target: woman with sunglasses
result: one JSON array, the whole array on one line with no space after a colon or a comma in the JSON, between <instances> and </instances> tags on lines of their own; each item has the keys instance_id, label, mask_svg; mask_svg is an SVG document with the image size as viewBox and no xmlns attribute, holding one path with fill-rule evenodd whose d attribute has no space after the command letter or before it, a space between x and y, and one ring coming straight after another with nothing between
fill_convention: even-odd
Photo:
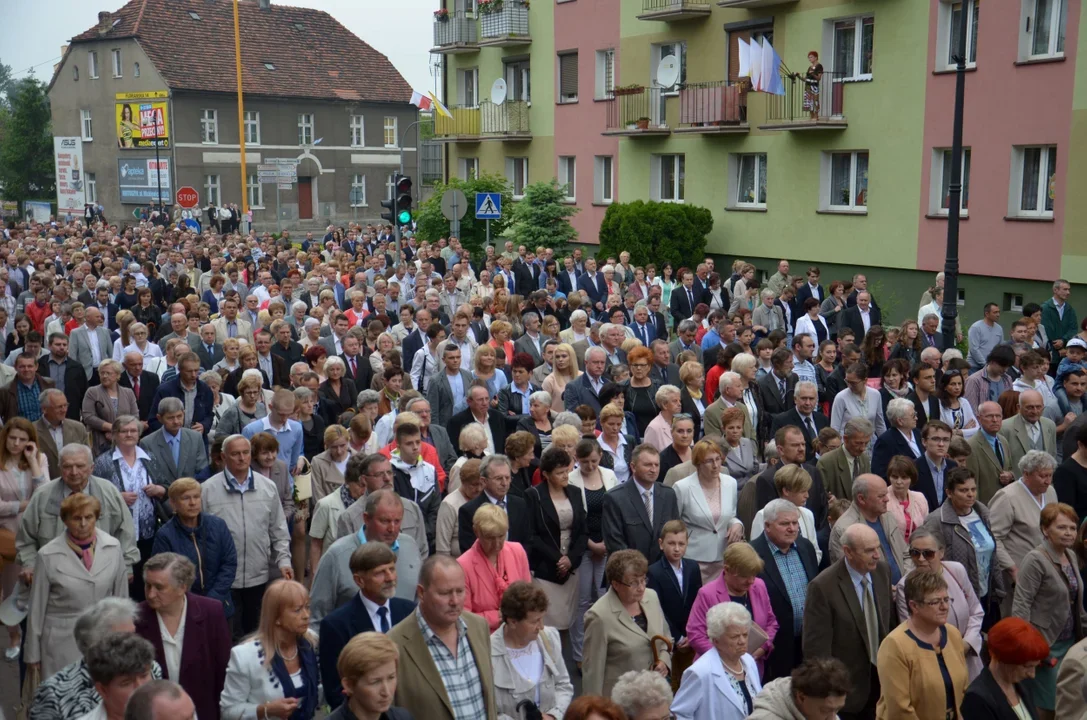
<instances>
[{"instance_id":1,"label":"woman with sunglasses","mask_svg":"<svg viewBox=\"0 0 1087 720\"><path fill-rule=\"evenodd\" d=\"M929 571L940 575L946 582L951 603L946 622L958 629L962 637L966 654L966 663L970 680L976 678L984 668L979 654L983 645L982 630L984 610L971 584L965 567L960 563L944 559L945 547L941 536L925 528L918 528L911 536L909 553L916 569L910 572ZM908 617L908 608L905 587L908 572L895 587L895 599L899 617Z\"/></svg>"}]
</instances>

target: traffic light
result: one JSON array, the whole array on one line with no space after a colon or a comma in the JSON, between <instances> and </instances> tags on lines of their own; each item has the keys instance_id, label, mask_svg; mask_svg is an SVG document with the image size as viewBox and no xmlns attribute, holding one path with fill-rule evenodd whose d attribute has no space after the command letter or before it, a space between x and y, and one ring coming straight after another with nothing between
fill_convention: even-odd
<instances>
[{"instance_id":1,"label":"traffic light","mask_svg":"<svg viewBox=\"0 0 1087 720\"><path fill-rule=\"evenodd\" d=\"M398 225L410 225L412 217L412 179L407 176L398 176L396 181L395 204L395 212Z\"/></svg>"},{"instance_id":2,"label":"traffic light","mask_svg":"<svg viewBox=\"0 0 1087 720\"><path fill-rule=\"evenodd\" d=\"M387 224L395 226L396 222L396 204L395 195L386 200L381 201L380 205L383 210L380 216ZM394 186L398 178L398 176L394 176Z\"/></svg>"}]
</instances>

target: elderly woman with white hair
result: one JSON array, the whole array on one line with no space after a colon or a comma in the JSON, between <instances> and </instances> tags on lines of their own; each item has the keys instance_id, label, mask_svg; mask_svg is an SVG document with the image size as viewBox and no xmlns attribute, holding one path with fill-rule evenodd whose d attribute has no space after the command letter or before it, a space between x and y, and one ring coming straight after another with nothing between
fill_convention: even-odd
<instances>
[{"instance_id":1,"label":"elderly woman with white hair","mask_svg":"<svg viewBox=\"0 0 1087 720\"><path fill-rule=\"evenodd\" d=\"M320 410L328 425L337 423L344 412L352 407L358 394L353 379L345 376L346 366L342 358L338 356L332 356L327 359L324 367L327 378L318 388L318 398Z\"/></svg>"},{"instance_id":2,"label":"elderly woman with white hair","mask_svg":"<svg viewBox=\"0 0 1087 720\"><path fill-rule=\"evenodd\" d=\"M536 440L535 449L536 456L538 459L551 443L551 434L554 426L555 416L552 412L552 395L548 392L541 389L532 393L529 397L529 412L517 421L516 430L529 432L535 436Z\"/></svg>"},{"instance_id":3,"label":"elderly woman with white hair","mask_svg":"<svg viewBox=\"0 0 1087 720\"><path fill-rule=\"evenodd\" d=\"M304 351L318 344L320 339L320 331L322 323L319 318L310 316L304 322L299 342Z\"/></svg>"},{"instance_id":4,"label":"elderly woman with white hair","mask_svg":"<svg viewBox=\"0 0 1087 720\"><path fill-rule=\"evenodd\" d=\"M149 330L148 326L140 322L136 322L129 326L129 333L131 337L131 343L122 349L122 357L129 352L139 352L143 356L145 360L153 358L162 357L163 353L160 347L155 343L149 340Z\"/></svg>"},{"instance_id":5,"label":"elderly woman with white hair","mask_svg":"<svg viewBox=\"0 0 1087 720\"><path fill-rule=\"evenodd\" d=\"M211 389L213 396L213 422L209 437L209 441L214 438L220 419L226 411L235 405L237 401L235 397L229 394L221 392L223 381L222 375L215 371L209 370L199 375L199 380L205 383Z\"/></svg>"},{"instance_id":6,"label":"elderly woman with white hair","mask_svg":"<svg viewBox=\"0 0 1087 720\"><path fill-rule=\"evenodd\" d=\"M671 711L677 720L743 720L753 711L753 700L762 688L756 661L748 651L748 634L752 619L751 614L739 603L725 602L714 606L706 614L706 630L712 647L684 672L679 690L671 706Z\"/></svg>"},{"instance_id":7,"label":"elderly woman with white hair","mask_svg":"<svg viewBox=\"0 0 1087 720\"><path fill-rule=\"evenodd\" d=\"M611 698L624 712L628 720L660 720L670 717L669 708L673 701L673 694L669 682L651 670L632 670L619 677L611 692ZM593 714L589 718L595 718L600 716Z\"/></svg>"},{"instance_id":8,"label":"elderly woman with white hair","mask_svg":"<svg viewBox=\"0 0 1087 720\"><path fill-rule=\"evenodd\" d=\"M912 401L906 398L894 398L888 404L886 411L887 430L876 439L871 458L871 472L883 478L887 478L887 469L891 458L900 455L912 460L919 458L924 451L921 434L917 428L918 421L916 409Z\"/></svg>"},{"instance_id":9,"label":"elderly woman with white hair","mask_svg":"<svg viewBox=\"0 0 1087 720\"><path fill-rule=\"evenodd\" d=\"M660 411L646 427L643 441L662 452L672 444L672 420L681 410L681 391L673 385L661 385L655 394L655 401Z\"/></svg>"},{"instance_id":10,"label":"elderly woman with white hair","mask_svg":"<svg viewBox=\"0 0 1087 720\"><path fill-rule=\"evenodd\" d=\"M559 335L560 342L571 344L578 342L587 340L589 336L588 322L589 318L585 311L579 309L570 314L570 327L560 332Z\"/></svg>"}]
</instances>

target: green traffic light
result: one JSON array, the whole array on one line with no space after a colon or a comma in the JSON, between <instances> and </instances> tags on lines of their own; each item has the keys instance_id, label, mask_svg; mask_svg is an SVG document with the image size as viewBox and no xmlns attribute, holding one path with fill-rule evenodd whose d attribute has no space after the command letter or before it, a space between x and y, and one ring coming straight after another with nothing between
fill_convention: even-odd
<instances>
[{"instance_id":1,"label":"green traffic light","mask_svg":"<svg viewBox=\"0 0 1087 720\"><path fill-rule=\"evenodd\" d=\"M398 222L403 225L404 224L409 224L411 221L411 215L410 211L405 210L398 213Z\"/></svg>"}]
</instances>

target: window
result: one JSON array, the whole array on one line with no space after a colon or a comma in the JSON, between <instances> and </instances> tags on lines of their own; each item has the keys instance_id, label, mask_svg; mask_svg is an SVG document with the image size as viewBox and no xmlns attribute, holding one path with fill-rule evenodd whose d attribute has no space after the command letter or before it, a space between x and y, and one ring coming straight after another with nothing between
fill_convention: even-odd
<instances>
[{"instance_id":1,"label":"window","mask_svg":"<svg viewBox=\"0 0 1087 720\"><path fill-rule=\"evenodd\" d=\"M112 49L111 52L112 76L118 78L122 77L122 58L120 49Z\"/></svg>"},{"instance_id":2,"label":"window","mask_svg":"<svg viewBox=\"0 0 1087 720\"><path fill-rule=\"evenodd\" d=\"M77 82L78 80L79 82L79 70L78 66L73 64L73 80Z\"/></svg>"},{"instance_id":3,"label":"window","mask_svg":"<svg viewBox=\"0 0 1087 720\"><path fill-rule=\"evenodd\" d=\"M205 175L204 189L207 202L218 207L220 204L220 175Z\"/></svg>"},{"instance_id":4,"label":"window","mask_svg":"<svg viewBox=\"0 0 1087 720\"><path fill-rule=\"evenodd\" d=\"M81 136L83 141L93 141L93 136L92 119L90 110L80 110L81 128Z\"/></svg>"},{"instance_id":5,"label":"window","mask_svg":"<svg viewBox=\"0 0 1087 720\"><path fill-rule=\"evenodd\" d=\"M137 78L140 77L141 73L140 64L135 61L133 69L133 76Z\"/></svg>"},{"instance_id":6,"label":"window","mask_svg":"<svg viewBox=\"0 0 1087 720\"><path fill-rule=\"evenodd\" d=\"M478 157L463 157L458 160L459 173L459 177L465 180L478 177L479 173L479 161Z\"/></svg>"},{"instance_id":7,"label":"window","mask_svg":"<svg viewBox=\"0 0 1087 720\"><path fill-rule=\"evenodd\" d=\"M829 157L829 193L827 210L843 212L867 212L867 194L869 155L865 150L860 152L831 153Z\"/></svg>"},{"instance_id":8,"label":"window","mask_svg":"<svg viewBox=\"0 0 1087 720\"><path fill-rule=\"evenodd\" d=\"M193 11L189 11L188 13L191 18L195 21L200 21L201 17L197 12Z\"/></svg>"},{"instance_id":9,"label":"window","mask_svg":"<svg viewBox=\"0 0 1087 720\"><path fill-rule=\"evenodd\" d=\"M367 205L366 194L366 176L362 174L356 174L352 176L350 195L350 203L351 207L364 207Z\"/></svg>"},{"instance_id":10,"label":"window","mask_svg":"<svg viewBox=\"0 0 1087 720\"><path fill-rule=\"evenodd\" d=\"M1003 311L1009 312L1022 313L1024 303L1022 294L1012 293L1004 293Z\"/></svg>"},{"instance_id":11,"label":"window","mask_svg":"<svg viewBox=\"0 0 1087 720\"><path fill-rule=\"evenodd\" d=\"M1013 215L1020 217L1053 217L1057 158L1057 146L1016 147L1013 168L1013 177L1018 186L1014 189Z\"/></svg>"},{"instance_id":12,"label":"window","mask_svg":"<svg viewBox=\"0 0 1087 720\"><path fill-rule=\"evenodd\" d=\"M530 64L528 60L519 61L506 63L505 72L507 87L507 101L522 101L527 103L531 101Z\"/></svg>"},{"instance_id":13,"label":"window","mask_svg":"<svg viewBox=\"0 0 1087 720\"><path fill-rule=\"evenodd\" d=\"M298 114L298 130L299 146L312 145L314 137L314 116L310 113Z\"/></svg>"},{"instance_id":14,"label":"window","mask_svg":"<svg viewBox=\"0 0 1087 720\"><path fill-rule=\"evenodd\" d=\"M528 157L508 157L506 160L507 178L512 187L514 199L521 199L524 195L524 189L528 182Z\"/></svg>"},{"instance_id":15,"label":"window","mask_svg":"<svg viewBox=\"0 0 1087 720\"><path fill-rule=\"evenodd\" d=\"M654 155L651 159L651 174L653 186L651 190L651 198L663 202L683 202L685 197L685 155Z\"/></svg>"},{"instance_id":16,"label":"window","mask_svg":"<svg viewBox=\"0 0 1087 720\"><path fill-rule=\"evenodd\" d=\"M578 101L578 52L561 54L558 56L559 66L559 103L573 103Z\"/></svg>"},{"instance_id":17,"label":"window","mask_svg":"<svg viewBox=\"0 0 1087 720\"><path fill-rule=\"evenodd\" d=\"M594 97L597 99L605 99L613 97L613 93L615 85L614 70L614 63L615 57L613 49L596 51L596 73Z\"/></svg>"},{"instance_id":18,"label":"window","mask_svg":"<svg viewBox=\"0 0 1087 720\"><path fill-rule=\"evenodd\" d=\"M260 115L259 111L245 111L244 118L245 143L253 145L259 145L261 141L260 138Z\"/></svg>"},{"instance_id":19,"label":"window","mask_svg":"<svg viewBox=\"0 0 1087 720\"><path fill-rule=\"evenodd\" d=\"M392 201L395 190L397 173L391 173L387 175L386 186L386 199Z\"/></svg>"},{"instance_id":20,"label":"window","mask_svg":"<svg viewBox=\"0 0 1087 720\"><path fill-rule=\"evenodd\" d=\"M202 112L201 127L201 139L203 144L218 144L217 123L217 111L213 109L204 109Z\"/></svg>"},{"instance_id":21,"label":"window","mask_svg":"<svg viewBox=\"0 0 1087 720\"><path fill-rule=\"evenodd\" d=\"M952 165L951 158L953 152L949 149L937 149L934 165L934 171L939 173L940 185L938 198L939 202L935 213L939 215L947 215L950 207L950 200L949 196ZM963 148L961 169L962 177L962 190L960 206L960 214L966 216L968 210L971 152L969 148Z\"/></svg>"},{"instance_id":22,"label":"window","mask_svg":"<svg viewBox=\"0 0 1087 720\"><path fill-rule=\"evenodd\" d=\"M874 18L870 16L854 18L834 23L833 42L834 72L840 74L845 80L870 80L872 76L872 66Z\"/></svg>"},{"instance_id":23,"label":"window","mask_svg":"<svg viewBox=\"0 0 1087 720\"><path fill-rule=\"evenodd\" d=\"M265 68L270 71L274 71L276 69L274 64L270 62L265 62L264 65Z\"/></svg>"},{"instance_id":24,"label":"window","mask_svg":"<svg viewBox=\"0 0 1087 720\"><path fill-rule=\"evenodd\" d=\"M97 203L96 175L93 173L85 173L86 185L86 201L89 203Z\"/></svg>"},{"instance_id":25,"label":"window","mask_svg":"<svg viewBox=\"0 0 1087 720\"><path fill-rule=\"evenodd\" d=\"M736 83L739 79L739 41L743 40L748 43L755 43L760 45L764 42L774 44L773 25L765 25L747 29L735 30L727 32L728 54L727 60L728 66L727 79L732 83Z\"/></svg>"},{"instance_id":26,"label":"window","mask_svg":"<svg viewBox=\"0 0 1087 720\"><path fill-rule=\"evenodd\" d=\"M398 147L398 119L394 116L384 116L384 143L385 147L390 148Z\"/></svg>"},{"instance_id":27,"label":"window","mask_svg":"<svg viewBox=\"0 0 1087 720\"><path fill-rule=\"evenodd\" d=\"M594 164L594 202L600 204L612 203L613 199L613 160L612 156L596 156Z\"/></svg>"},{"instance_id":28,"label":"window","mask_svg":"<svg viewBox=\"0 0 1087 720\"><path fill-rule=\"evenodd\" d=\"M1065 47L1065 34L1068 5L1068 0L1026 0L1025 10L1029 13L1025 26L1029 37L1029 51L1027 55L1031 58L1038 58L1063 56Z\"/></svg>"},{"instance_id":29,"label":"window","mask_svg":"<svg viewBox=\"0 0 1087 720\"><path fill-rule=\"evenodd\" d=\"M565 200L569 202L575 202L576 196L576 158L572 156L560 156L558 160L558 184L565 188Z\"/></svg>"},{"instance_id":30,"label":"window","mask_svg":"<svg viewBox=\"0 0 1087 720\"><path fill-rule=\"evenodd\" d=\"M90 79L99 79L98 62L98 53L93 51L88 53L88 71Z\"/></svg>"},{"instance_id":31,"label":"window","mask_svg":"<svg viewBox=\"0 0 1087 720\"><path fill-rule=\"evenodd\" d=\"M248 204L250 208L263 208L263 199L262 186L256 174L248 174L246 184Z\"/></svg>"},{"instance_id":32,"label":"window","mask_svg":"<svg viewBox=\"0 0 1087 720\"><path fill-rule=\"evenodd\" d=\"M361 115L352 115L350 122L351 147L365 147L364 117Z\"/></svg>"},{"instance_id":33,"label":"window","mask_svg":"<svg viewBox=\"0 0 1087 720\"><path fill-rule=\"evenodd\" d=\"M744 154L736 156L736 192L734 203L735 207L765 208L767 200L767 156L764 152L756 154Z\"/></svg>"},{"instance_id":34,"label":"window","mask_svg":"<svg viewBox=\"0 0 1087 720\"><path fill-rule=\"evenodd\" d=\"M686 82L686 45L683 41L675 43L665 43L653 45L651 49L651 82L654 87L663 87L665 93L679 93L679 87ZM657 71L662 60L669 56L675 56L679 64L679 73L676 82L666 87L661 84L657 77Z\"/></svg>"},{"instance_id":35,"label":"window","mask_svg":"<svg viewBox=\"0 0 1087 720\"><path fill-rule=\"evenodd\" d=\"M478 107L479 101L478 91L479 83L479 73L478 68L470 68L457 71L458 76L457 91L458 95L457 99L459 104L463 107L473 108Z\"/></svg>"},{"instance_id":36,"label":"window","mask_svg":"<svg viewBox=\"0 0 1087 720\"><path fill-rule=\"evenodd\" d=\"M957 46L964 2L957 2L951 5L941 4L941 21L946 32L946 51L943 55L947 68L953 68L957 65L954 56L958 54ZM976 66L977 52L977 36L979 12L979 0L967 0L966 7L966 16L967 27L966 46L968 50L966 58L966 63L968 67Z\"/></svg>"}]
</instances>

